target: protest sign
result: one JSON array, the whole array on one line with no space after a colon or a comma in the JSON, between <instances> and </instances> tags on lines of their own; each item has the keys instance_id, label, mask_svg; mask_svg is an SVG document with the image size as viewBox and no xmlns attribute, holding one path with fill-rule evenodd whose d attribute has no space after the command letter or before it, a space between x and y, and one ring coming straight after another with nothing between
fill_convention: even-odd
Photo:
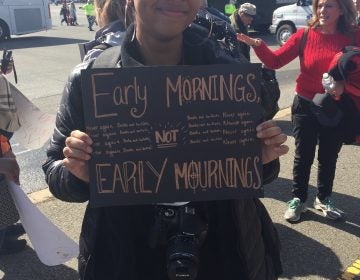
<instances>
[{"instance_id":1,"label":"protest sign","mask_svg":"<svg viewBox=\"0 0 360 280\"><path fill-rule=\"evenodd\" d=\"M55 126L55 120L56 116L42 111L37 107L12 84L10 82L10 89L12 97L14 100L21 126L16 132L12 138L13 143L19 143L23 147L29 149L39 149L48 141L52 134Z\"/></svg>"},{"instance_id":2,"label":"protest sign","mask_svg":"<svg viewBox=\"0 0 360 280\"><path fill-rule=\"evenodd\" d=\"M91 192L90 203L91 207L132 204L140 204L181 201L232 199L244 197L262 197L262 168L260 142L256 137L256 126L261 122L262 116L260 102L260 64L235 65L142 67L117 69L87 69L82 72L83 105L86 130L93 140L93 151L90 163L90 186Z\"/></svg>"},{"instance_id":3,"label":"protest sign","mask_svg":"<svg viewBox=\"0 0 360 280\"><path fill-rule=\"evenodd\" d=\"M54 266L62 264L78 256L79 252L78 245L54 224L34 205L23 191L20 186L16 185L14 182L8 181L9 190L19 213L21 222L32 244L37 255L42 263L49 266Z\"/></svg>"}]
</instances>

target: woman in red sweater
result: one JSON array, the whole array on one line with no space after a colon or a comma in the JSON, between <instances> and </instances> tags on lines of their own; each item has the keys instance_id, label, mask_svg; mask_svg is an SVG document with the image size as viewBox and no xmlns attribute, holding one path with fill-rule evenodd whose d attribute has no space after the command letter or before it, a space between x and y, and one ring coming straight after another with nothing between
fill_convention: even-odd
<instances>
[{"instance_id":1,"label":"woman in red sweater","mask_svg":"<svg viewBox=\"0 0 360 280\"><path fill-rule=\"evenodd\" d=\"M334 205L331 196L337 160L342 144L341 140L336 127L328 127L320 124L311 110L311 102L315 94L324 92L321 81L323 73L327 72L331 61L335 54L345 46L355 44L360 46L360 30L356 25L356 10L352 0L313 0L313 16L309 23L309 28L306 42L301 55L300 47L305 28L298 30L282 47L275 51L270 50L261 39L254 39L239 33L238 40L244 42L253 47L256 54L259 58L268 68L277 69L287 64L298 56L300 60L300 73L296 81L295 96L292 108L292 122L296 148L293 171L293 199L288 202L288 208L285 213L284 218L291 222L298 221L302 212L306 211L307 192L311 166L315 155L316 146L318 143L318 193L314 203L315 208L322 211L325 217L336 220L342 216L340 211ZM335 89L334 94L341 95L343 89L339 86Z\"/></svg>"}]
</instances>

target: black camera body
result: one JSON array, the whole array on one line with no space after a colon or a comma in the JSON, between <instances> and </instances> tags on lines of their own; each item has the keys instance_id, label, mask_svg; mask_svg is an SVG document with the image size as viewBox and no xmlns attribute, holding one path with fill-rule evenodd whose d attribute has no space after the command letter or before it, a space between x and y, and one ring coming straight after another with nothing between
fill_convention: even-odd
<instances>
[{"instance_id":1,"label":"black camera body","mask_svg":"<svg viewBox=\"0 0 360 280\"><path fill-rule=\"evenodd\" d=\"M196 279L199 260L199 254L200 248L207 235L208 225L205 213L196 208L186 204L187 205L179 206L156 205L156 213L155 222L150 235L150 247L154 248L158 247L162 248L166 248L166 259L168 276L170 280L192 280Z\"/></svg>"},{"instance_id":2,"label":"black camera body","mask_svg":"<svg viewBox=\"0 0 360 280\"><path fill-rule=\"evenodd\" d=\"M239 44L236 37L236 33L234 29L231 25L229 18L224 15L220 12L213 8L209 7L207 8L203 8L199 10L194 21L195 24L201 27L206 29L208 32L208 37L218 41L228 53L232 56L236 58L240 56L238 48Z\"/></svg>"},{"instance_id":3,"label":"black camera body","mask_svg":"<svg viewBox=\"0 0 360 280\"><path fill-rule=\"evenodd\" d=\"M4 50L3 52L3 56L1 62L1 70L3 74L4 72L4 75L7 71L8 66L11 61L12 61L12 51L8 50Z\"/></svg>"}]
</instances>

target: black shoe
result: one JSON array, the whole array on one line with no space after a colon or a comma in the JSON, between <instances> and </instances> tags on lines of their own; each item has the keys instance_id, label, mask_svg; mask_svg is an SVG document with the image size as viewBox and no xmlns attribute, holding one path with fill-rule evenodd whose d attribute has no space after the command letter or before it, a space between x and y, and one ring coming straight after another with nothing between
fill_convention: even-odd
<instances>
[{"instance_id":1,"label":"black shoe","mask_svg":"<svg viewBox=\"0 0 360 280\"><path fill-rule=\"evenodd\" d=\"M9 239L5 238L3 245L0 249L0 255L6 255L18 253L25 249L26 245L26 240L19 240Z\"/></svg>"},{"instance_id":2,"label":"black shoe","mask_svg":"<svg viewBox=\"0 0 360 280\"><path fill-rule=\"evenodd\" d=\"M17 223L12 225L11 225L6 228L6 236L17 237L21 235L25 234L25 230L21 223Z\"/></svg>"}]
</instances>

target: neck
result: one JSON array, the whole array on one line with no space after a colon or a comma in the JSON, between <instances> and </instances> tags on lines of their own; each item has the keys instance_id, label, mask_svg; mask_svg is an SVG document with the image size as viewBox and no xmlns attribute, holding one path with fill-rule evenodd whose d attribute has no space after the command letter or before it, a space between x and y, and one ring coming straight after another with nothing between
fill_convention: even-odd
<instances>
[{"instance_id":1,"label":"neck","mask_svg":"<svg viewBox=\"0 0 360 280\"><path fill-rule=\"evenodd\" d=\"M320 32L324 34L335 34L337 31L337 26L335 25L331 25L333 26L321 26L320 28Z\"/></svg>"},{"instance_id":2,"label":"neck","mask_svg":"<svg viewBox=\"0 0 360 280\"><path fill-rule=\"evenodd\" d=\"M143 57L145 65L177 65L182 59L182 35L172 39L158 39L153 36L145 36L137 31L136 37L139 47L139 49Z\"/></svg>"}]
</instances>

